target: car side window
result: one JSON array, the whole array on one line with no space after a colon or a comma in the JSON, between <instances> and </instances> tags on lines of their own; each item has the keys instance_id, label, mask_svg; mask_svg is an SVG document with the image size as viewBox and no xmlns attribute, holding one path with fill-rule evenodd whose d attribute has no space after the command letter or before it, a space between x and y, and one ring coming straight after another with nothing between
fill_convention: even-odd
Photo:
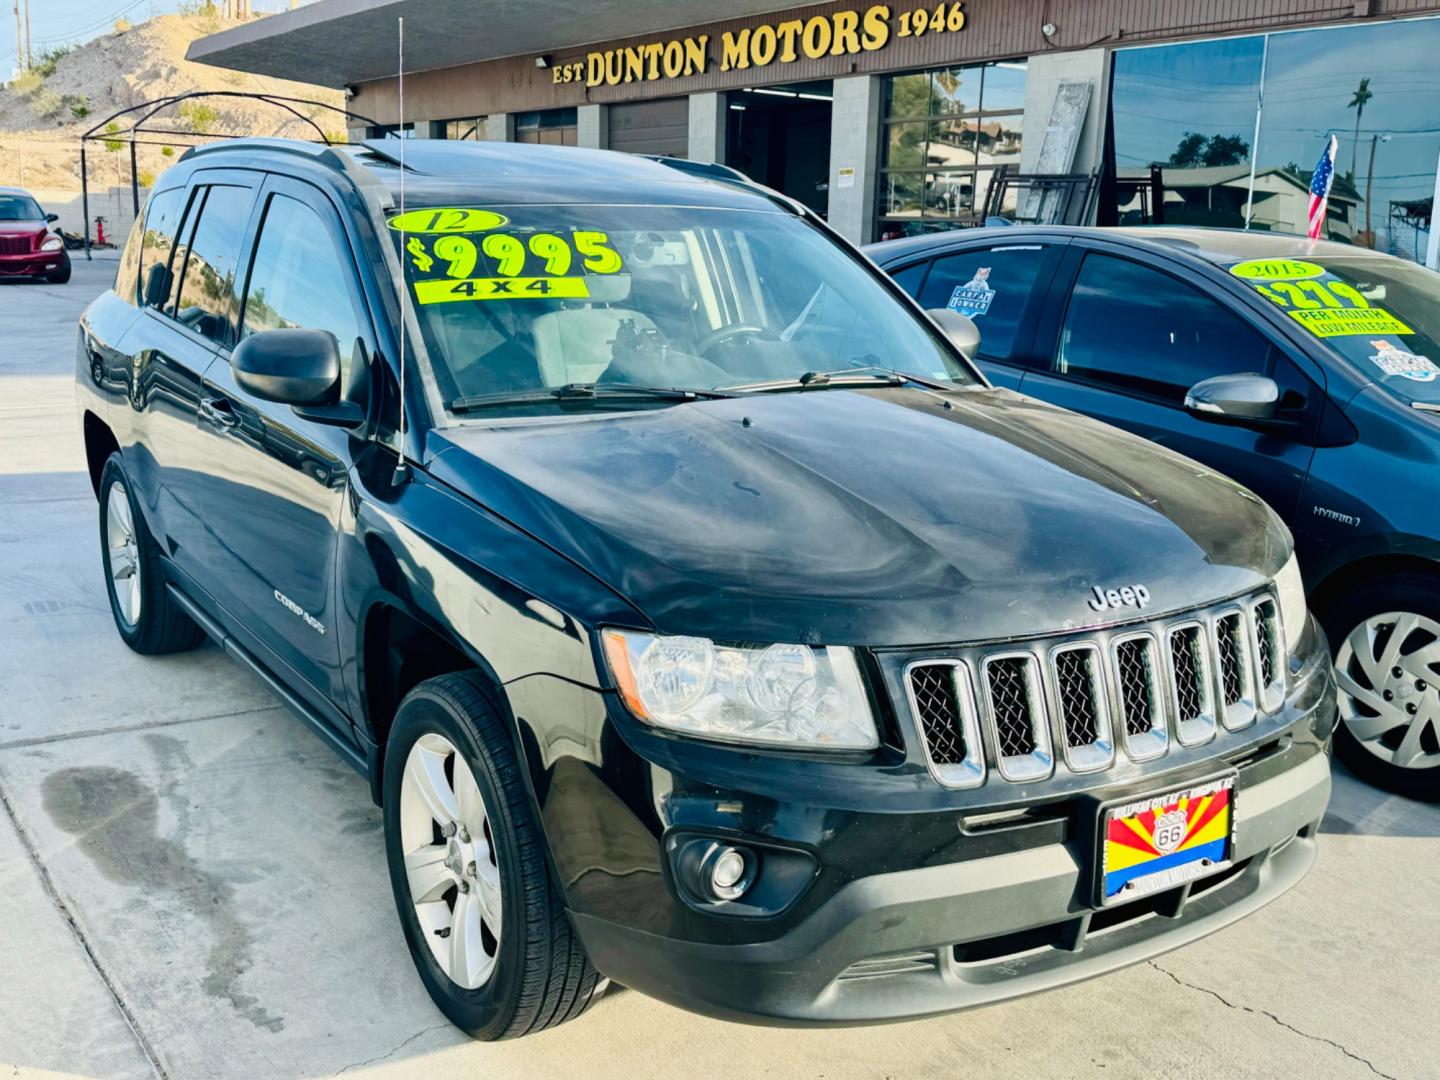
<instances>
[{"instance_id":1,"label":"car side window","mask_svg":"<svg viewBox=\"0 0 1440 1080\"><path fill-rule=\"evenodd\" d=\"M180 281L174 318L225 348L235 343L238 302L235 285L236 265L252 202L252 191L246 187L214 185L206 189L202 205L197 195L198 216L183 269L175 268Z\"/></svg>"},{"instance_id":2,"label":"car side window","mask_svg":"<svg viewBox=\"0 0 1440 1080\"><path fill-rule=\"evenodd\" d=\"M931 264L929 260L922 261L891 272L894 281L909 295L917 298L926 273Z\"/></svg>"},{"instance_id":3,"label":"car side window","mask_svg":"<svg viewBox=\"0 0 1440 1080\"><path fill-rule=\"evenodd\" d=\"M1052 369L1054 374L1106 385L1120 391L1153 397L1180 406L1189 387L1202 379L1221 374L1269 371L1270 343L1264 336L1198 289L1160 271L1126 259L1093 252L1085 257L1073 288Z\"/></svg>"},{"instance_id":4,"label":"car side window","mask_svg":"<svg viewBox=\"0 0 1440 1080\"><path fill-rule=\"evenodd\" d=\"M349 252L340 248L322 218L305 202L277 193L269 199L251 267L243 317L242 336L270 329L297 328L329 330L339 343L342 366L342 386L348 386L357 339L361 337L362 318L357 314L348 283L351 261Z\"/></svg>"},{"instance_id":5,"label":"car side window","mask_svg":"<svg viewBox=\"0 0 1440 1080\"><path fill-rule=\"evenodd\" d=\"M170 261L171 254L176 245L176 240L185 204L185 189L181 187L157 192L152 195L147 205L144 229L141 244L139 274L139 299L143 305L149 283L157 273L163 274Z\"/></svg>"},{"instance_id":6,"label":"car side window","mask_svg":"<svg viewBox=\"0 0 1440 1080\"><path fill-rule=\"evenodd\" d=\"M1048 251L1044 245L1005 245L937 258L918 298L925 309L950 308L974 319L981 335L979 357L1003 362L1011 358L1023 314Z\"/></svg>"}]
</instances>

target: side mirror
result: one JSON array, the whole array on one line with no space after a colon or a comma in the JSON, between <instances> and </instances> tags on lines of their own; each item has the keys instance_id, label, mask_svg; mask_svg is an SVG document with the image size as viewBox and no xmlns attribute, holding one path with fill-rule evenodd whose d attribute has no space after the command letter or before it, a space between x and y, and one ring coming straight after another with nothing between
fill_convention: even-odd
<instances>
[{"instance_id":1,"label":"side mirror","mask_svg":"<svg viewBox=\"0 0 1440 1080\"><path fill-rule=\"evenodd\" d=\"M1223 422L1270 421L1276 418L1280 395L1279 387L1272 378L1255 373L1213 376L1194 384L1186 393L1184 404L1186 410L1200 418Z\"/></svg>"},{"instance_id":2,"label":"side mirror","mask_svg":"<svg viewBox=\"0 0 1440 1080\"><path fill-rule=\"evenodd\" d=\"M59 220L58 214L52 213L47 213L44 219L46 223L53 223Z\"/></svg>"},{"instance_id":3,"label":"side mirror","mask_svg":"<svg viewBox=\"0 0 1440 1080\"><path fill-rule=\"evenodd\" d=\"M173 277L167 266L158 262L150 267L145 277L142 299L144 306L160 308L168 298L170 293Z\"/></svg>"},{"instance_id":4,"label":"side mirror","mask_svg":"<svg viewBox=\"0 0 1440 1080\"><path fill-rule=\"evenodd\" d=\"M928 313L955 347L969 360L973 361L977 355L981 339L980 330L971 318L948 308L930 309Z\"/></svg>"},{"instance_id":5,"label":"side mirror","mask_svg":"<svg viewBox=\"0 0 1440 1080\"><path fill-rule=\"evenodd\" d=\"M247 336L234 350L230 362L239 386L257 398L295 406L333 406L340 402L341 359L336 338L328 331L309 329L272 329Z\"/></svg>"}]
</instances>

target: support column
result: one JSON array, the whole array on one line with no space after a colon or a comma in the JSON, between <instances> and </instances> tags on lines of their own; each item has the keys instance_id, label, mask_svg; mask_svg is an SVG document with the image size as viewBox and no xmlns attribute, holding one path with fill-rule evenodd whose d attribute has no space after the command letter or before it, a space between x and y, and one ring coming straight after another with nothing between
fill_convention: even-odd
<instances>
[{"instance_id":1,"label":"support column","mask_svg":"<svg viewBox=\"0 0 1440 1080\"><path fill-rule=\"evenodd\" d=\"M883 78L876 76L858 75L834 79L829 180L829 224L853 243L867 243L873 239Z\"/></svg>"},{"instance_id":2,"label":"support column","mask_svg":"<svg viewBox=\"0 0 1440 1080\"><path fill-rule=\"evenodd\" d=\"M727 132L726 124L728 119L726 94L721 92L692 93L689 98L689 125L687 157L691 160L724 163Z\"/></svg>"},{"instance_id":3,"label":"support column","mask_svg":"<svg viewBox=\"0 0 1440 1080\"><path fill-rule=\"evenodd\" d=\"M596 104L588 104L577 107L577 146L598 149L608 149L609 139L609 121L608 106Z\"/></svg>"},{"instance_id":4,"label":"support column","mask_svg":"<svg viewBox=\"0 0 1440 1080\"><path fill-rule=\"evenodd\" d=\"M513 115L506 113L495 113L486 117L479 133L482 140L491 141L513 141L514 131Z\"/></svg>"}]
</instances>

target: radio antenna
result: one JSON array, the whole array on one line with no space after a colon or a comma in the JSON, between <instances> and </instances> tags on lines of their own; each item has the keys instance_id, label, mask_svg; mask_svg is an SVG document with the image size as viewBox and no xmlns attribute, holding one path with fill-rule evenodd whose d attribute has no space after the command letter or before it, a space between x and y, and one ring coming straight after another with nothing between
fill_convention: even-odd
<instances>
[{"instance_id":1,"label":"radio antenna","mask_svg":"<svg viewBox=\"0 0 1440 1080\"><path fill-rule=\"evenodd\" d=\"M399 453L393 482L399 484L407 481L409 472L406 456L406 339L408 331L408 285L405 279L405 255L407 243L404 227L406 207L405 120L404 91L404 19L402 15L398 19L398 51L397 78L399 123L397 132L399 139L399 213L402 227L400 231L400 321L398 350L399 354Z\"/></svg>"}]
</instances>

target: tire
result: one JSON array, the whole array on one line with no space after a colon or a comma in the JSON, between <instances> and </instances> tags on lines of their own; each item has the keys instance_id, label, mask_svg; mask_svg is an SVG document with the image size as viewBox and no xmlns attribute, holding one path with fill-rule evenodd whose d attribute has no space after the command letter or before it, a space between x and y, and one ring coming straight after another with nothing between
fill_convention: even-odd
<instances>
[{"instance_id":1,"label":"tire","mask_svg":"<svg viewBox=\"0 0 1440 1080\"><path fill-rule=\"evenodd\" d=\"M66 284L71 280L72 268L68 258L60 270L48 275L46 279L50 284Z\"/></svg>"},{"instance_id":2,"label":"tire","mask_svg":"<svg viewBox=\"0 0 1440 1080\"><path fill-rule=\"evenodd\" d=\"M205 633L174 601L167 590L159 548L150 534L133 495L118 452L111 455L103 467L99 489L99 532L106 589L117 631L131 649L146 656L191 650L205 641Z\"/></svg>"},{"instance_id":3,"label":"tire","mask_svg":"<svg viewBox=\"0 0 1440 1080\"><path fill-rule=\"evenodd\" d=\"M388 862L397 909L417 972L437 1006L456 1026L474 1038L489 1041L519 1037L574 1019L597 997L599 978L576 936L550 872L542 834L527 793L513 743L491 685L476 672L438 676L419 685L402 701L388 742L383 775L383 811ZM465 947L478 941L479 952Z\"/></svg>"},{"instance_id":4,"label":"tire","mask_svg":"<svg viewBox=\"0 0 1440 1080\"><path fill-rule=\"evenodd\" d=\"M1334 653L1339 687L1340 723L1335 732L1336 753L1361 777L1386 790L1418 800L1440 801L1440 576L1409 572L1378 581L1363 582L1331 601L1318 613Z\"/></svg>"}]
</instances>

